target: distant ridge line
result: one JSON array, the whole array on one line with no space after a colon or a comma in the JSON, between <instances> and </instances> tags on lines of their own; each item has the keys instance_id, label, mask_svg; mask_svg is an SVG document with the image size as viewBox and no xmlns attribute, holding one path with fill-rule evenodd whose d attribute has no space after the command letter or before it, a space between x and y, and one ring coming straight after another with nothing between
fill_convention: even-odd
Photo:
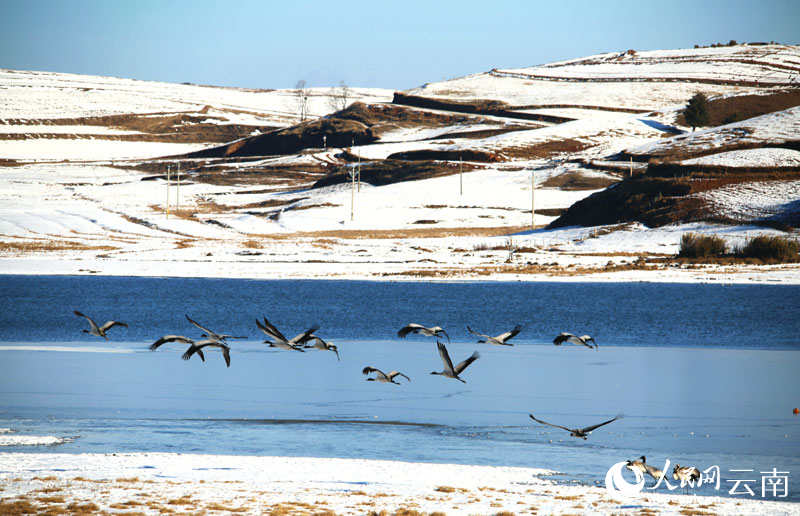
<instances>
[{"instance_id":1,"label":"distant ridge line","mask_svg":"<svg viewBox=\"0 0 800 516\"><path fill-rule=\"evenodd\" d=\"M752 87L781 87L794 86L794 83L784 82L750 81L740 80L715 79L703 78L679 77L580 77L566 77L542 75L519 72L513 72L494 69L488 73L493 76L501 77L560 82L593 82L602 83L625 82L685 82L718 85L722 85Z\"/></svg>"}]
</instances>

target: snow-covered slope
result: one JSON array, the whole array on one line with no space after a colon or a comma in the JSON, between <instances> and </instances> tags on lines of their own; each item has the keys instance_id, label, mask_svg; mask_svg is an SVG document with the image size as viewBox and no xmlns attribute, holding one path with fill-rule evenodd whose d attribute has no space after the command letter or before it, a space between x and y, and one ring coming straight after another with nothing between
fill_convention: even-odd
<instances>
[{"instance_id":1,"label":"snow-covered slope","mask_svg":"<svg viewBox=\"0 0 800 516\"><path fill-rule=\"evenodd\" d=\"M325 148L325 135L315 134L298 154L202 158L169 158L297 123L297 96L293 90L249 90L0 69L0 262L3 273L83 273L268 277L431 278L552 278L706 280L710 274L735 281L800 281L800 270L796 266L735 268L679 268L637 260L674 254L684 231L716 232L735 242L770 230L749 225L753 218L776 217L800 204L797 181L772 180L705 191L699 199L743 226L683 224L653 229L634 223L588 228L542 229L574 203L644 168L618 159L621 152L644 155L678 149L684 155L707 155L700 161L684 161L689 165L796 167L798 151L774 146L797 139L799 107L691 134L664 137L686 130L676 125L676 113L697 90L714 97L773 93L791 85L800 70L800 48L780 44L647 52L621 52L514 70L497 70L409 90L403 94L444 101L438 108L391 104L391 90L352 89L350 98L381 107L353 119L378 140L346 148ZM435 172L417 181L392 181L382 186L352 183L311 188L325 174L379 165L390 156L413 152L436 159L390 159L412 178L423 162ZM310 112L314 118L331 113L330 89L310 90ZM503 101L504 111L463 111L455 102ZM501 159L462 162L461 155L469 151ZM180 187L175 181L178 165L182 171ZM728 152L744 141L747 149Z\"/></svg>"}]
</instances>

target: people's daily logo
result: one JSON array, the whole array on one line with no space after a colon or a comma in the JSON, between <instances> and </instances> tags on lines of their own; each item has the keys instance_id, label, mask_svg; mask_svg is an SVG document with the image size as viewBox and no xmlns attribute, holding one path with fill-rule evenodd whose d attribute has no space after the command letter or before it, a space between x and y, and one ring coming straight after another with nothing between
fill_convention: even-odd
<instances>
[{"instance_id":1,"label":"people's daily logo","mask_svg":"<svg viewBox=\"0 0 800 516\"><path fill-rule=\"evenodd\" d=\"M626 460L613 465L608 471L605 478L606 488L611 495L620 495L628 497L637 494L643 490L645 483L642 472L637 469L632 470L636 477L636 484L631 484L623 478L622 470L627 464Z\"/></svg>"}]
</instances>

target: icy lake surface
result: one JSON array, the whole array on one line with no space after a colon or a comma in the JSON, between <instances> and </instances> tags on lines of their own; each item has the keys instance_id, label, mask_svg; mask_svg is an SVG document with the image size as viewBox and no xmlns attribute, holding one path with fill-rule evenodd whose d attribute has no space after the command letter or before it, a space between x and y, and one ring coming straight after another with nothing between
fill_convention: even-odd
<instances>
[{"instance_id":1,"label":"icy lake surface","mask_svg":"<svg viewBox=\"0 0 800 516\"><path fill-rule=\"evenodd\" d=\"M0 276L0 451L109 452L159 452L393 459L408 461L538 467L559 471L558 480L601 485L611 465L646 454L648 463L661 467L666 463L720 468L721 488L703 484L697 494L727 495L735 479L754 479L750 487L760 496L762 471L789 472L789 500L800 500L795 478L800 474L800 417L791 414L798 400L800 286L732 285L536 283L398 283L70 277ZM232 341L230 369L216 350L207 350L205 362L179 360L186 347L168 343L154 353L146 347L165 333L200 338L200 332L186 321L185 314L216 331L249 337ZM337 344L342 361L332 353L314 350L303 353L275 350L264 345L254 319L265 316L290 337L319 322L318 335ZM443 368L433 339L416 336L398 339L396 331L408 322L444 326L453 341L447 346L455 363L477 350L482 356L461 374L467 383L428 374ZM108 341L81 333L87 322L71 313L76 308L102 323L111 318L126 322L130 328L111 328ZM526 326L509 348L478 343L465 327L495 336L520 323ZM537 424L529 415L573 429L601 422L623 412L624 418L594 431L587 440L573 438L565 431ZM360 370L369 365L385 371L396 369L412 379L397 386L366 381ZM553 347L551 340L561 331L594 335L600 351L574 346Z\"/></svg>"}]
</instances>

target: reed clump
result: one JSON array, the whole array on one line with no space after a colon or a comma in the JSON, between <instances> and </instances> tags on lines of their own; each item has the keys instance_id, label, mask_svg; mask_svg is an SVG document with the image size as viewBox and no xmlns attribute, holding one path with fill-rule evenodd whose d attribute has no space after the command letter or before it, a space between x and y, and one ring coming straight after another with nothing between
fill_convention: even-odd
<instances>
[{"instance_id":1,"label":"reed clump","mask_svg":"<svg viewBox=\"0 0 800 516\"><path fill-rule=\"evenodd\" d=\"M774 235L772 236L764 235L760 235L746 241L743 245L734 248L734 254L738 257L759 259L765 262L777 262L781 263L792 262L797 262L800 257L800 242L786 237Z\"/></svg>"},{"instance_id":2,"label":"reed clump","mask_svg":"<svg viewBox=\"0 0 800 516\"><path fill-rule=\"evenodd\" d=\"M678 258L697 259L704 262L727 263L735 263L739 260L743 260L747 263L771 264L780 263L794 263L800 261L800 242L796 239L779 235L759 235L749 239L745 243L729 247L723 238L715 235L704 235L690 232L682 235Z\"/></svg>"},{"instance_id":3,"label":"reed clump","mask_svg":"<svg viewBox=\"0 0 800 516\"><path fill-rule=\"evenodd\" d=\"M692 232L682 234L678 257L685 258L707 258L724 256L727 252L727 245L724 239L715 235L704 235Z\"/></svg>"}]
</instances>

